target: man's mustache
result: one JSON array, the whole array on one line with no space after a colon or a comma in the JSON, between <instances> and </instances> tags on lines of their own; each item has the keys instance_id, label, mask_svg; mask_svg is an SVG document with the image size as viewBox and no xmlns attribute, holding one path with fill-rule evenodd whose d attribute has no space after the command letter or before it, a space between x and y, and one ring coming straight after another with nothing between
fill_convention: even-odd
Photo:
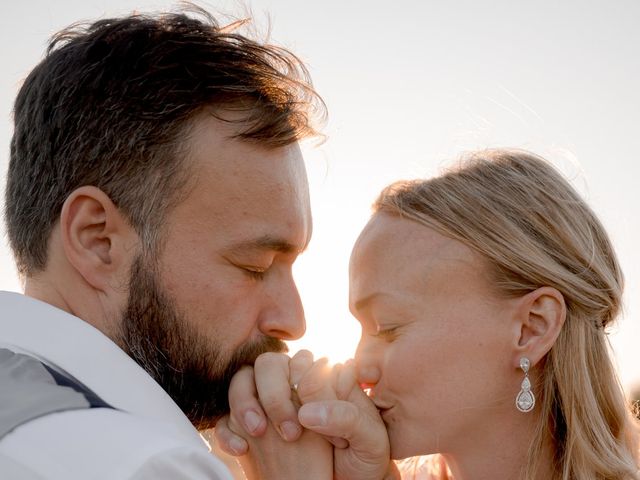
<instances>
[{"instance_id":1,"label":"man's mustache","mask_svg":"<svg viewBox=\"0 0 640 480\"><path fill-rule=\"evenodd\" d=\"M285 342L277 338L264 336L259 341L244 345L234 352L229 363L229 370L235 372L245 365L253 366L257 357L267 352L282 353L288 353L289 349Z\"/></svg>"}]
</instances>

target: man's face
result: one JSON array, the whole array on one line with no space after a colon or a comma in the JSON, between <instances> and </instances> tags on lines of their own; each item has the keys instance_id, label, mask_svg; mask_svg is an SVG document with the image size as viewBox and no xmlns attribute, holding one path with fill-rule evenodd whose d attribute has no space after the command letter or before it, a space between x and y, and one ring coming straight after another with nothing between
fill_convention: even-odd
<instances>
[{"instance_id":1,"label":"man's face","mask_svg":"<svg viewBox=\"0 0 640 480\"><path fill-rule=\"evenodd\" d=\"M287 348L281 340L297 339L306 331L303 309L292 275L292 265L311 237L311 223L307 179L298 144L270 149L254 144L228 138L233 132L231 127L211 117L203 117L196 125L190 137L188 155L195 182L180 203L170 210L165 219L163 243L156 259L144 254L136 258L132 266L128 306L123 316L120 343L167 391L198 428L211 427L216 419L228 410L227 391L230 378L241 365L251 363L264 351L281 351Z\"/></svg>"}]
</instances>

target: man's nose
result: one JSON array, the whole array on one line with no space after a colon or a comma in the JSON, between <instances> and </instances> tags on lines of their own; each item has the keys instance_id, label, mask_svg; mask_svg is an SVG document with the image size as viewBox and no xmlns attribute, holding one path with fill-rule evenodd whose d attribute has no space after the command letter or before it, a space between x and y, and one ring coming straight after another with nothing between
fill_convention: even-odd
<instances>
[{"instance_id":1,"label":"man's nose","mask_svg":"<svg viewBox=\"0 0 640 480\"><path fill-rule=\"evenodd\" d=\"M300 296L292 277L289 275L287 279L282 283L273 285L269 292L269 303L263 312L259 321L259 329L265 335L284 340L294 340L302 337L306 330L306 324L304 311Z\"/></svg>"}]
</instances>

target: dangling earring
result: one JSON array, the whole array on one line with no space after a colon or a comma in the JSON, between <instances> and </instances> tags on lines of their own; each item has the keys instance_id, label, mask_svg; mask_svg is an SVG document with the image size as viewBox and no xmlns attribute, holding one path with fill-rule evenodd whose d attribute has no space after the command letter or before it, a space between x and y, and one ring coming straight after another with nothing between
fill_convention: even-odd
<instances>
[{"instance_id":1,"label":"dangling earring","mask_svg":"<svg viewBox=\"0 0 640 480\"><path fill-rule=\"evenodd\" d=\"M528 376L528 372L530 367L530 362L528 358L522 357L520 360L520 367L523 371L525 376L521 385L521 389L516 398L516 406L519 411L525 413L530 412L535 407L535 397L531 389L531 384Z\"/></svg>"}]
</instances>

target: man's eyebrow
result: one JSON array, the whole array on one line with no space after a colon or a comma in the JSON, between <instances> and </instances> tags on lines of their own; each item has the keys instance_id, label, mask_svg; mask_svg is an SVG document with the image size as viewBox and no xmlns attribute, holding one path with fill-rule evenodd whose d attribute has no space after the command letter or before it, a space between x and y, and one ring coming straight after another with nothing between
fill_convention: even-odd
<instances>
[{"instance_id":1,"label":"man's eyebrow","mask_svg":"<svg viewBox=\"0 0 640 480\"><path fill-rule=\"evenodd\" d=\"M267 235L254 239L241 242L232 246L230 250L235 253L241 253L252 250L269 250L287 254L294 253L302 253L306 246L301 248L281 238Z\"/></svg>"}]
</instances>

